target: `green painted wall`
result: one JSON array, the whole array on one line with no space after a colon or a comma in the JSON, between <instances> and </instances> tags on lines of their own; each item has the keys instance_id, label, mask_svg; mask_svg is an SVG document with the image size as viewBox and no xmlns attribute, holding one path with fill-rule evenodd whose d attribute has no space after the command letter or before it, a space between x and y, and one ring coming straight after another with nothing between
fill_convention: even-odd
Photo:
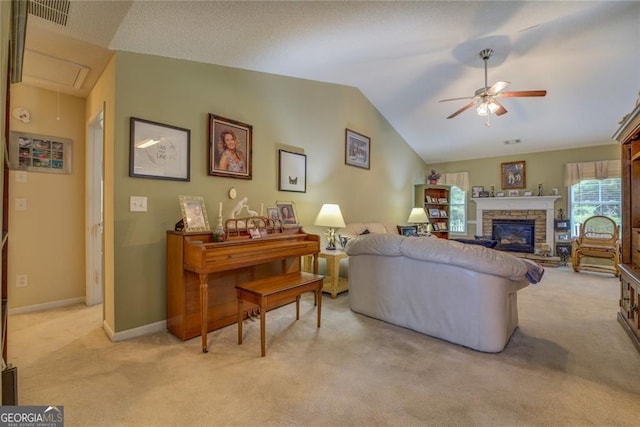
<instances>
[{"instance_id":1,"label":"green painted wall","mask_svg":"<svg viewBox=\"0 0 640 427\"><path fill-rule=\"evenodd\" d=\"M229 187L236 187L239 197L247 196L252 209L270 206L277 200L294 202L301 222L309 232L324 233L311 225L323 203L339 203L346 221L386 220L404 223L413 204L412 189L414 184L423 181L425 164L362 94L355 88L155 56L118 52L116 56L113 158L114 162L113 189L114 229L113 233L115 333L165 319L165 234L180 217L178 195L204 196L210 222L215 223L219 202L223 202L225 218L236 202L226 198ZM157 180L129 177L129 120L131 116L191 129L191 182ZM253 125L253 180L247 180L208 176L207 170L209 113ZM307 154L307 193L277 192L277 159L279 147ZM371 137L371 170L344 165L345 127ZM129 213L129 196L147 196L148 213Z\"/></svg>"},{"instance_id":2,"label":"green painted wall","mask_svg":"<svg viewBox=\"0 0 640 427\"><path fill-rule=\"evenodd\" d=\"M606 143L605 145L572 149L505 156L464 161L433 164L428 166L428 170L434 169L440 172L455 172L468 171L470 176L470 186L483 186L487 191L493 185L496 192L501 191L501 163L524 160L526 169L526 183L527 189L537 194L538 183L542 183L545 195L549 194L552 188L557 188L561 197L555 204L556 212L560 207L567 213L568 188L564 186L565 167L566 163L575 163L602 160L620 160L620 145L615 142ZM476 208L475 203L470 200L470 191L467 207L467 220L472 222L467 226L467 236L473 236L475 232Z\"/></svg>"}]
</instances>

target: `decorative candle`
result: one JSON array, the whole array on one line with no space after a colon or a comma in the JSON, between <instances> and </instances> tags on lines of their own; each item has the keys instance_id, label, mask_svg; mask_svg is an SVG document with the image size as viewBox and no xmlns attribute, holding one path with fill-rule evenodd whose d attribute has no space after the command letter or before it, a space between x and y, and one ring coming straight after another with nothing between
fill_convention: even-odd
<instances>
[{"instance_id":1,"label":"decorative candle","mask_svg":"<svg viewBox=\"0 0 640 427\"><path fill-rule=\"evenodd\" d=\"M220 202L219 205L219 215L217 216L222 217L222 202Z\"/></svg>"},{"instance_id":2,"label":"decorative candle","mask_svg":"<svg viewBox=\"0 0 640 427\"><path fill-rule=\"evenodd\" d=\"M263 216L264 216L264 207L262 201L261 204L261 208L260 215Z\"/></svg>"}]
</instances>

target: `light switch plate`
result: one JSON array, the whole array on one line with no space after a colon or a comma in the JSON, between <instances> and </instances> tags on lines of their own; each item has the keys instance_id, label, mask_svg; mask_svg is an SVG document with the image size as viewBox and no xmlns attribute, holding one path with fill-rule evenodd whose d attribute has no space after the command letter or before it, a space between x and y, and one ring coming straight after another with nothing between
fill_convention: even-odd
<instances>
[{"instance_id":1,"label":"light switch plate","mask_svg":"<svg viewBox=\"0 0 640 427\"><path fill-rule=\"evenodd\" d=\"M141 196L131 196L130 199L130 211L133 212L147 212L147 197Z\"/></svg>"}]
</instances>

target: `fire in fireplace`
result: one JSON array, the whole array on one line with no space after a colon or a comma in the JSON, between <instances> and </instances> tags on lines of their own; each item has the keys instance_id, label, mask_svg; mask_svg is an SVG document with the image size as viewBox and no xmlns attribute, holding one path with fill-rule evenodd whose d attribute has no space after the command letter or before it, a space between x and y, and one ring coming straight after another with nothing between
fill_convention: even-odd
<instances>
[{"instance_id":1,"label":"fire in fireplace","mask_svg":"<svg viewBox=\"0 0 640 427\"><path fill-rule=\"evenodd\" d=\"M492 224L492 239L496 240L498 243L495 249L505 251L528 253L535 253L535 220L521 219L493 219Z\"/></svg>"}]
</instances>

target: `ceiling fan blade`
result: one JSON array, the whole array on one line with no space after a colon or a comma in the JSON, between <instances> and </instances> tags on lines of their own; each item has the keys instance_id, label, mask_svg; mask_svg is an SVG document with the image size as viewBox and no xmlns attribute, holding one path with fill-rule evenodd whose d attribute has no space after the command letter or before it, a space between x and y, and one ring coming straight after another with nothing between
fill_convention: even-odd
<instances>
[{"instance_id":1,"label":"ceiling fan blade","mask_svg":"<svg viewBox=\"0 0 640 427\"><path fill-rule=\"evenodd\" d=\"M507 113L508 112L504 106L498 101L495 99L493 99L493 102L499 106L498 110L496 110L494 114L497 116L500 116Z\"/></svg>"},{"instance_id":2,"label":"ceiling fan blade","mask_svg":"<svg viewBox=\"0 0 640 427\"><path fill-rule=\"evenodd\" d=\"M488 89L487 94L490 95L496 95L507 87L510 83L511 82L498 81Z\"/></svg>"},{"instance_id":3,"label":"ceiling fan blade","mask_svg":"<svg viewBox=\"0 0 640 427\"><path fill-rule=\"evenodd\" d=\"M437 102L444 102L460 100L469 99L473 99L476 97L459 97L457 98L452 98L440 100Z\"/></svg>"},{"instance_id":4,"label":"ceiling fan blade","mask_svg":"<svg viewBox=\"0 0 640 427\"><path fill-rule=\"evenodd\" d=\"M548 91L544 90L532 90L528 91L519 91L503 92L497 95L497 96L502 97L542 97L546 95Z\"/></svg>"},{"instance_id":5,"label":"ceiling fan blade","mask_svg":"<svg viewBox=\"0 0 640 427\"><path fill-rule=\"evenodd\" d=\"M446 118L449 119L453 118L455 117L466 110L470 108L476 104L475 100L474 102L471 102L458 110Z\"/></svg>"}]
</instances>

